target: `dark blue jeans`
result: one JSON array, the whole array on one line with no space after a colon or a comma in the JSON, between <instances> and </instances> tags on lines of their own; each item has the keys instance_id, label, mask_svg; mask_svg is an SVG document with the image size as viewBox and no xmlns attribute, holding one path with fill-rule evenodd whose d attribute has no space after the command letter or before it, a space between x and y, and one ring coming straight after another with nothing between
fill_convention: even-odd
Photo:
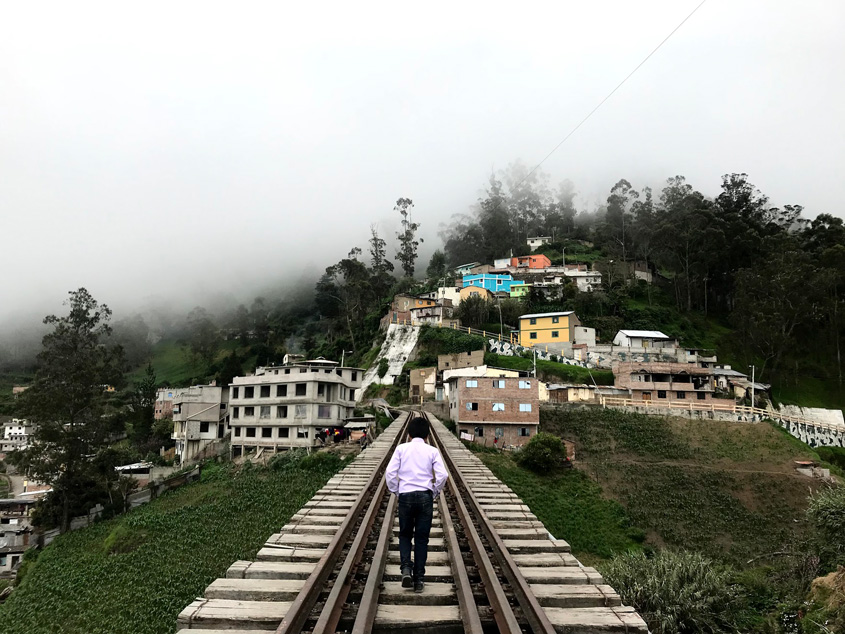
<instances>
[{"instance_id":1,"label":"dark blue jeans","mask_svg":"<svg viewBox=\"0 0 845 634\"><path fill-rule=\"evenodd\" d=\"M400 563L401 568L412 568L414 579L422 581L425 574L425 566L427 558L429 536L432 524L433 510L433 492L426 490L399 494L398 503ZM414 561L412 566L411 559L412 537L413 539Z\"/></svg>"}]
</instances>

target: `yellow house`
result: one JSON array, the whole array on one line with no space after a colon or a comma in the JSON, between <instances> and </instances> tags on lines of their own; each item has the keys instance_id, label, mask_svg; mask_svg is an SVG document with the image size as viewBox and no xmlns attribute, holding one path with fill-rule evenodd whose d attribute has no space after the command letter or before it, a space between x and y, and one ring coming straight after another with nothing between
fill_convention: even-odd
<instances>
[{"instance_id":1,"label":"yellow house","mask_svg":"<svg viewBox=\"0 0 845 634\"><path fill-rule=\"evenodd\" d=\"M461 302L472 296L479 296L488 301L492 301L494 297L493 293L485 288L473 286L466 286L460 289L460 300Z\"/></svg>"},{"instance_id":2,"label":"yellow house","mask_svg":"<svg viewBox=\"0 0 845 634\"><path fill-rule=\"evenodd\" d=\"M520 316L520 329L516 335L518 344L527 347L548 344L568 342L573 341L573 328L581 323L573 311L548 313L530 314Z\"/></svg>"}]
</instances>

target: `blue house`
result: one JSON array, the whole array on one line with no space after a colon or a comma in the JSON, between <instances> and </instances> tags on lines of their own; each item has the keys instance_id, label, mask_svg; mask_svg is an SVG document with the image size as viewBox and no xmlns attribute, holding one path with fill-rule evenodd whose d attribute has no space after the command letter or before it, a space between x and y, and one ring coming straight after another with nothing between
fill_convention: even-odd
<instances>
[{"instance_id":1,"label":"blue house","mask_svg":"<svg viewBox=\"0 0 845 634\"><path fill-rule=\"evenodd\" d=\"M463 278L463 287L475 286L484 288L492 292L502 292L510 293L513 286L524 285L523 281L514 280L510 274L476 274L472 275L465 275Z\"/></svg>"}]
</instances>

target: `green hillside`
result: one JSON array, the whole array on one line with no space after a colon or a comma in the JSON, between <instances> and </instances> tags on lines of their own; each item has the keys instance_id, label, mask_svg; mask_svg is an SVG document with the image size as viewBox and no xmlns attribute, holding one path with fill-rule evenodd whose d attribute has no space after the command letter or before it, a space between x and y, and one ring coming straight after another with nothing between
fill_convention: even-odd
<instances>
[{"instance_id":1,"label":"green hillside","mask_svg":"<svg viewBox=\"0 0 845 634\"><path fill-rule=\"evenodd\" d=\"M60 537L29 563L19 586L0 608L0 632L10 634L73 633L86 634L124 632L136 634L166 634L174 631L178 614L237 559L252 559L268 537L275 532L327 481L337 466L336 461L311 461L311 468L294 467L282 470L214 465L204 468L201 481L178 489L127 514Z\"/></svg>"},{"instance_id":2,"label":"green hillside","mask_svg":"<svg viewBox=\"0 0 845 634\"><path fill-rule=\"evenodd\" d=\"M820 459L810 448L770 424L746 424L653 417L605 410L542 409L541 429L575 442L577 470L549 479L518 469L507 456L481 455L493 471L520 494L556 536L569 540L577 554L604 557L630 545L630 539L644 532L647 545L678 547L701 551L711 557L736 564L804 538L806 528L803 518L809 492L819 486L817 482L795 473L793 459ZM611 501L619 504L621 512L606 510Z\"/></svg>"}]
</instances>

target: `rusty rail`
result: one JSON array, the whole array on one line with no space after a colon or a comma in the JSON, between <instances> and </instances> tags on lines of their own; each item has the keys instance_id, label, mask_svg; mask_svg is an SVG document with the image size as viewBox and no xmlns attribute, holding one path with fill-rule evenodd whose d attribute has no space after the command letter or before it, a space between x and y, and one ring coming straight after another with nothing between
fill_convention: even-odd
<instances>
[{"instance_id":1,"label":"rusty rail","mask_svg":"<svg viewBox=\"0 0 845 634\"><path fill-rule=\"evenodd\" d=\"M504 592L503 586L483 545L470 516L470 509L487 541L499 566L507 580L521 609L523 615L531 627L534 634L555 634L555 630L521 572L486 514L452 458L442 447L432 425L431 434L450 472L449 486L455 497L457 510L484 584L500 633L522 634L522 630ZM469 505L469 509L464 502L464 497Z\"/></svg>"},{"instance_id":2,"label":"rusty rail","mask_svg":"<svg viewBox=\"0 0 845 634\"><path fill-rule=\"evenodd\" d=\"M332 624L336 625L348 592L354 566L360 561L369 531L373 524L386 488L383 473L395 448L404 436L408 420L394 440L391 448L373 472L320 559L291 606L282 622L276 630L276 634L297 634L302 631L330 577L354 528L358 526L357 534L318 620L322 632L334 632ZM366 506L367 510L359 526L358 522ZM315 626L314 633L319 632Z\"/></svg>"}]
</instances>

